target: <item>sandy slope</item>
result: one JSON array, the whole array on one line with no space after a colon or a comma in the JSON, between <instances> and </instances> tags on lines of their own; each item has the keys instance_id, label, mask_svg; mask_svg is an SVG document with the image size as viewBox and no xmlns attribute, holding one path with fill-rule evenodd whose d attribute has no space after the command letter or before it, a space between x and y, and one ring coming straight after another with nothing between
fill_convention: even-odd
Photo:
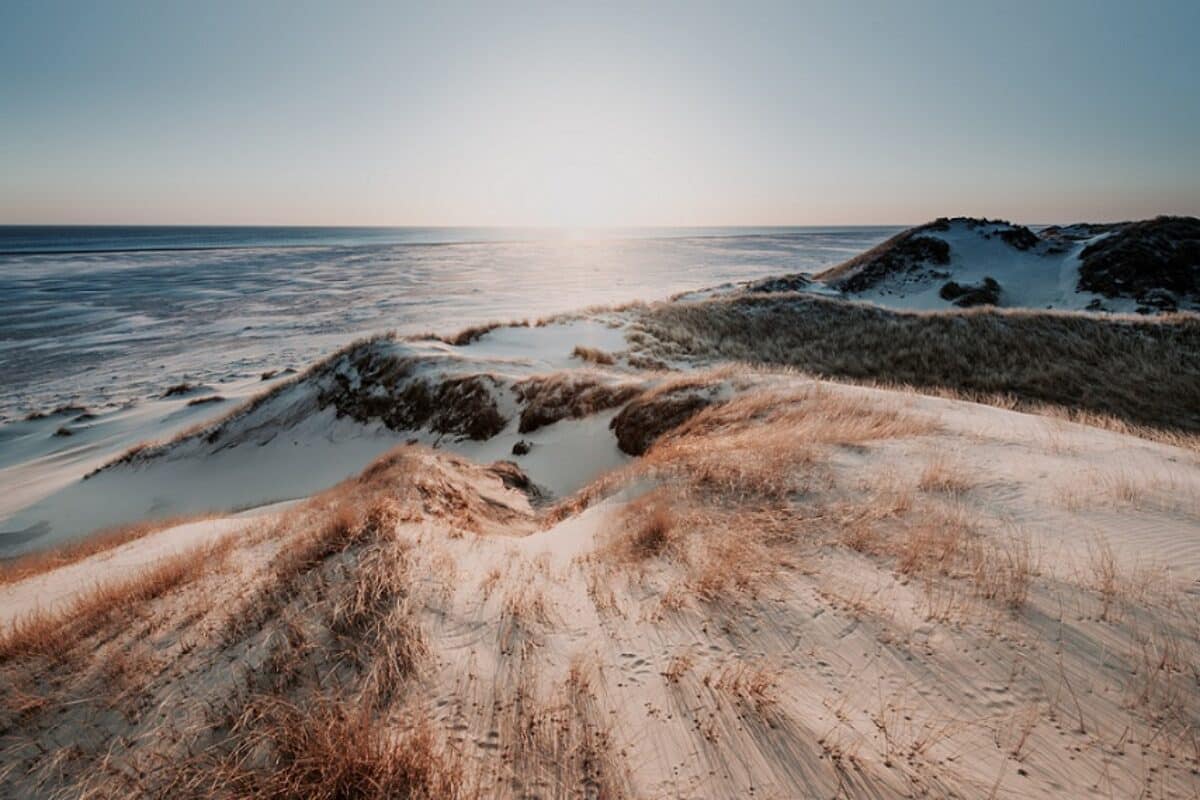
<instances>
[{"instance_id":1,"label":"sandy slope","mask_svg":"<svg viewBox=\"0 0 1200 800\"><path fill-rule=\"evenodd\" d=\"M205 557L210 566L127 608L63 625L58 654L11 635L0 650L0 672L15 688L2 718L6 792L80 790L196 796L266 793L277 775L288 774L294 796L383 780L394 796L809 797L1003 797L1114 796L1194 797L1200 789L1199 601L1200 466L1193 452L1073 424L955 401L813 382L795 375L725 370L708 376L725 400L582 491L578 500L548 508L497 473L443 452L408 447L364 476ZM376 734L428 759L399 778L380 767L387 748L349 766L314 742L325 731L345 750ZM599 472L613 462L585 440L558 439L553 446ZM142 540L144 554L195 541L202 528L184 526ZM335 709L376 709L350 734ZM7 588L10 599L39 589L41 577ZM299 768L307 752L331 772ZM283 726L294 703L311 716ZM238 529L228 521L204 524L207 532Z\"/></svg>"},{"instance_id":2,"label":"sandy slope","mask_svg":"<svg viewBox=\"0 0 1200 800\"><path fill-rule=\"evenodd\" d=\"M5 490L0 496L0 552L9 549L7 542L31 540L54 528L52 521L23 511L57 504L57 500L45 500L75 486L84 475L110 461L136 441L166 439L224 413L283 378L264 381L255 376L212 387L203 387L184 395L149 399L139 404L88 410L81 407L64 408L42 418L6 423L0 443L0 484ZM84 522L86 531L109 523L102 510L97 517ZM218 396L224 399L220 402L189 405L196 399ZM70 436L55 435L62 429L70 431Z\"/></svg>"},{"instance_id":3,"label":"sandy slope","mask_svg":"<svg viewBox=\"0 0 1200 800\"><path fill-rule=\"evenodd\" d=\"M0 515L12 511L0 528L0 558L51 546L99 528L147 518L243 508L307 496L353 474L381 453L412 438L490 460L505 456L520 439L536 445L523 462L543 487L557 494L569 492L600 472L620 463L622 457L604 433L607 417L520 434L510 394L497 387L493 394L510 421L505 430L483 443L423 430L391 430L375 419L364 424L317 405L318 381L304 380L285 386L252 412L238 416L235 401L226 402L224 410L235 409L234 419L222 426L222 438L214 443L194 435L164 450L152 463L144 458L80 478L120 454L110 447L89 451L86 459L74 451L27 454L16 446L5 449L5 460L12 463L0 476L18 489L0 502ZM535 375L582 367L570 353L576 345L615 351L627 349L622 325L600 319L576 319L542 327L501 327L459 347L434 340L380 342L379 356L419 362L414 378L444 379L449 375L487 375L506 386ZM198 418L183 400L149 405L141 414L161 414L160 405L171 405L168 415L126 422L141 425L148 440L167 441L187 423L196 428ZM564 456L563 443L573 447L592 440L609 455L592 466ZM28 422L27 447L46 447L56 421ZM616 366L606 371L627 377L628 369ZM91 441L87 431L65 441ZM100 420L96 435L114 422Z\"/></svg>"},{"instance_id":4,"label":"sandy slope","mask_svg":"<svg viewBox=\"0 0 1200 800\"><path fill-rule=\"evenodd\" d=\"M1093 305L1107 311L1130 312L1138 305L1133 299L1109 299L1095 293L1078 291L1079 255L1088 245L1107 234L1097 234L1054 247L1045 242L1026 249L1015 247L1000 237L1000 233L1013 227L1005 223L971 225L964 221L956 220L948 223L946 230L930 230L920 235L944 242L949 246L950 263L910 275L898 275L856 295L860 299L895 308L926 310L950 308L953 304L938 294L947 279L974 286L990 276L1000 283L1001 289L998 305L1002 307L1081 310Z\"/></svg>"}]
</instances>

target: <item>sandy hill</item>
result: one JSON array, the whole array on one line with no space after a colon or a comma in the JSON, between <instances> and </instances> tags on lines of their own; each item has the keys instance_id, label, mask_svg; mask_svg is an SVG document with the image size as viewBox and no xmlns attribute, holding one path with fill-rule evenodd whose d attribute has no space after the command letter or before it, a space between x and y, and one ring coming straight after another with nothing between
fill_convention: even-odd
<instances>
[{"instance_id":1,"label":"sandy hill","mask_svg":"<svg viewBox=\"0 0 1200 800\"><path fill-rule=\"evenodd\" d=\"M0 579L0 797L482 797L1196 797L1200 787L1200 318L1193 314L1126 315L980 308L918 313L820 296L784 278L776 287L691 301L622 307L440 336L365 339L166 441L140 446L25 510Z\"/></svg>"},{"instance_id":2,"label":"sandy hill","mask_svg":"<svg viewBox=\"0 0 1200 800\"><path fill-rule=\"evenodd\" d=\"M0 555L16 555L77 537L94 529L155 517L257 507L305 497L354 473L366 462L400 443L415 442L446 448L483 462L515 457L549 497L560 497L637 452L616 447L633 402L682 371L729 362L798 369L815 376L908 388L1059 416L1189 443L1200 431L1200 318L1188 313L1153 317L973 309L939 314L902 312L805 293L747 293L694 302L677 302L602 311L530 324L495 325L453 337L381 337L360 341L214 420L161 443L145 444L24 509L6 523L21 534L0 539ZM590 443L607 455L598 461L580 461L570 451Z\"/></svg>"},{"instance_id":3,"label":"sandy hill","mask_svg":"<svg viewBox=\"0 0 1200 800\"><path fill-rule=\"evenodd\" d=\"M843 294L893 307L924 309L986 305L1009 307L1155 312L1200 308L1200 219L1180 217L1161 217L1150 220L1104 225L1055 226L1038 232L1002 221L968 218L941 219L903 232L867 252L816 276L822 282Z\"/></svg>"},{"instance_id":4,"label":"sandy hill","mask_svg":"<svg viewBox=\"0 0 1200 800\"><path fill-rule=\"evenodd\" d=\"M7 629L0 641L3 794L10 796L333 797L809 797L1138 795L1191 798L1199 788L1200 660L1199 472L1195 452L1063 421L951 400L825 383L792 374L722 367L665 380L626 408L625 444L644 453L603 472L619 456L618 439L555 443L558 455L599 473L551 502L512 461L484 464L422 445L402 445L337 487L280 511L189 522L59 564L30 564L0 587ZM55 601L20 613L30 593Z\"/></svg>"}]
</instances>

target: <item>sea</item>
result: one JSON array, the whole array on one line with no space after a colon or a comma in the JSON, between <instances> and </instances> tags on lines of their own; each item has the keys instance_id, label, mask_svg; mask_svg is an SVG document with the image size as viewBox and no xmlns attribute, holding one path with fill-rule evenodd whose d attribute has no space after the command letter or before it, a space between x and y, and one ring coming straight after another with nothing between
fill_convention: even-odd
<instances>
[{"instance_id":1,"label":"sea","mask_svg":"<svg viewBox=\"0 0 1200 800\"><path fill-rule=\"evenodd\" d=\"M607 229L582 231L506 228L0 226L0 424L66 404L103 408L161 394L165 387L184 382L217 384L271 370L300 369L355 338L382 331L447 333L490 320L530 319L589 306L664 299L678 293L777 274L818 271L869 248L901 229L893 227L768 227Z\"/></svg>"}]
</instances>

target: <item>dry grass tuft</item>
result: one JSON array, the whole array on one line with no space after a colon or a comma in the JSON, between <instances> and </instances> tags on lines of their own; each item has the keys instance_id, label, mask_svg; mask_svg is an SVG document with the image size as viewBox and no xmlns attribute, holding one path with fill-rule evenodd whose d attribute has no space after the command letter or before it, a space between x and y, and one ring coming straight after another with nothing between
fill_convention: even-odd
<instances>
[{"instance_id":1,"label":"dry grass tuft","mask_svg":"<svg viewBox=\"0 0 1200 800\"><path fill-rule=\"evenodd\" d=\"M228 537L216 543L194 548L179 555L166 558L128 578L100 584L61 609L37 612L17 619L0 634L0 663L20 658L38 657L59 661L69 658L86 639L103 626L114 624L138 611L139 607L212 570L219 568L229 554L233 540Z\"/></svg>"},{"instance_id":2,"label":"dry grass tuft","mask_svg":"<svg viewBox=\"0 0 1200 800\"><path fill-rule=\"evenodd\" d=\"M451 335L442 335L431 333L409 338L424 339L439 341L454 346L467 346L477 341L487 334L499 328L506 327L529 327L528 321L505 322L493 321L483 324L466 327Z\"/></svg>"},{"instance_id":3,"label":"dry grass tuft","mask_svg":"<svg viewBox=\"0 0 1200 800\"><path fill-rule=\"evenodd\" d=\"M1089 547L1090 564L1092 575L1092 588L1098 593L1101 603L1099 618L1103 621L1109 621L1115 605L1122 595L1122 582L1116 559L1109 543L1101 538L1097 538Z\"/></svg>"},{"instance_id":4,"label":"dry grass tuft","mask_svg":"<svg viewBox=\"0 0 1200 800\"><path fill-rule=\"evenodd\" d=\"M918 488L926 492L936 492L954 496L962 496L969 492L974 486L974 482L966 471L966 467L962 464L951 460L940 454L927 463L918 481Z\"/></svg>"},{"instance_id":5,"label":"dry grass tuft","mask_svg":"<svg viewBox=\"0 0 1200 800\"><path fill-rule=\"evenodd\" d=\"M598 365L611 365L615 364L615 360L614 356L606 351L595 348L578 345L572 351L572 357L580 359L585 362Z\"/></svg>"},{"instance_id":6,"label":"dry grass tuft","mask_svg":"<svg viewBox=\"0 0 1200 800\"><path fill-rule=\"evenodd\" d=\"M752 706L760 713L778 701L779 682L782 670L776 666L762 661L748 661L737 659L732 662L715 669L706 675L703 680L704 684L718 691L733 695Z\"/></svg>"},{"instance_id":7,"label":"dry grass tuft","mask_svg":"<svg viewBox=\"0 0 1200 800\"><path fill-rule=\"evenodd\" d=\"M213 518L216 515L209 513L142 521L103 529L90 534L85 538L67 543L54 548L0 562L0 586L13 583L75 563L160 531L181 525Z\"/></svg>"},{"instance_id":8,"label":"dry grass tuft","mask_svg":"<svg viewBox=\"0 0 1200 800\"><path fill-rule=\"evenodd\" d=\"M982 543L971 552L969 565L970 575L978 596L996 602L1013 611L1020 611L1026 604L1034 577L1038 572L1038 563L1032 545L1027 537L1014 536L1009 538Z\"/></svg>"},{"instance_id":9,"label":"dry grass tuft","mask_svg":"<svg viewBox=\"0 0 1200 800\"><path fill-rule=\"evenodd\" d=\"M524 405L519 422L519 432L528 433L563 419L579 419L622 405L641 392L641 384L608 382L594 374L556 373L551 375L528 378L514 385L513 390Z\"/></svg>"},{"instance_id":10,"label":"dry grass tuft","mask_svg":"<svg viewBox=\"0 0 1200 800\"><path fill-rule=\"evenodd\" d=\"M890 552L895 558L895 570L904 575L923 578L931 614L934 618L946 619L959 599L952 581L965 580L976 597L996 603L1014 612L1025 607L1033 581L1039 570L1038 560L1029 538L1019 533L1004 535L986 532L964 507L935 505L918 508L913 517L899 521L899 533L889 538L880 534L871 544L873 553Z\"/></svg>"},{"instance_id":11,"label":"dry grass tuft","mask_svg":"<svg viewBox=\"0 0 1200 800\"><path fill-rule=\"evenodd\" d=\"M597 552L599 556L607 561L628 565L634 565L678 551L681 544L681 534L676 517L666 492L657 489L626 505L617 521L619 529L615 534L610 535Z\"/></svg>"},{"instance_id":12,"label":"dry grass tuft","mask_svg":"<svg viewBox=\"0 0 1200 800\"><path fill-rule=\"evenodd\" d=\"M711 531L696 554L690 558L688 579L693 595L702 602L716 604L728 602L739 592L755 593L760 587L777 573L781 562L770 547L753 536L737 538L719 530Z\"/></svg>"},{"instance_id":13,"label":"dry grass tuft","mask_svg":"<svg viewBox=\"0 0 1200 800\"><path fill-rule=\"evenodd\" d=\"M972 523L966 512L959 508L936 508L923 512L907 524L902 535L896 545L896 570L904 575L926 575L930 574L951 575L960 566L960 557L965 551L969 540L975 533Z\"/></svg>"},{"instance_id":14,"label":"dry grass tuft","mask_svg":"<svg viewBox=\"0 0 1200 800\"><path fill-rule=\"evenodd\" d=\"M695 655L689 650L673 655L662 674L668 683L673 684L677 684L682 680L683 676L690 672L695 665Z\"/></svg>"},{"instance_id":15,"label":"dry grass tuft","mask_svg":"<svg viewBox=\"0 0 1200 800\"><path fill-rule=\"evenodd\" d=\"M341 798L398 798L402 800L450 800L464 796L464 772L460 757L443 741L441 733L429 719L419 716L389 724L367 708L318 696L305 703L291 703L279 698L261 698L249 707L232 732L237 743L220 766L192 777L188 788L213 792L212 796L330 800Z\"/></svg>"},{"instance_id":16,"label":"dry grass tuft","mask_svg":"<svg viewBox=\"0 0 1200 800\"><path fill-rule=\"evenodd\" d=\"M502 737L511 744L503 760L496 766L512 773L506 777L516 796L589 797L621 799L631 796L630 783L622 753L616 751L607 715L600 707L595 686L598 680L595 658L577 654L571 661L563 680L547 694L538 691L534 674L538 667L528 661L523 663L520 681L515 693L519 699L504 712L500 724Z\"/></svg>"}]
</instances>

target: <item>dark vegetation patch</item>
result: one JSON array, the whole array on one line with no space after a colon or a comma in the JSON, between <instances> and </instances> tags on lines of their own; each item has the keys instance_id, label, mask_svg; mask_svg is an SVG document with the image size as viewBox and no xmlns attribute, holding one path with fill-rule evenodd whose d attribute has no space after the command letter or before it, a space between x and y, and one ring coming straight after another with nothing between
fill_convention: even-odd
<instances>
[{"instance_id":1,"label":"dark vegetation patch","mask_svg":"<svg viewBox=\"0 0 1200 800\"><path fill-rule=\"evenodd\" d=\"M610 425L616 436L619 448L625 453L636 456L643 455L659 437L677 427L714 402L714 391L708 385L692 382L683 382L658 390L648 392L628 403L613 419Z\"/></svg>"},{"instance_id":2,"label":"dark vegetation patch","mask_svg":"<svg viewBox=\"0 0 1200 800\"><path fill-rule=\"evenodd\" d=\"M1078 223L1064 226L1050 226L1039 231L1039 237L1048 244L1047 252L1057 254L1065 252L1075 243L1093 237L1102 233L1107 233L1118 229L1129 223Z\"/></svg>"},{"instance_id":3,"label":"dark vegetation patch","mask_svg":"<svg viewBox=\"0 0 1200 800\"><path fill-rule=\"evenodd\" d=\"M894 275L909 274L933 265L946 266L950 260L950 247L944 240L924 235L927 230L941 230L940 221L899 233L877 246L839 265L819 274L818 278L843 291L856 293L870 289L878 283Z\"/></svg>"},{"instance_id":4,"label":"dark vegetation patch","mask_svg":"<svg viewBox=\"0 0 1200 800\"><path fill-rule=\"evenodd\" d=\"M1186 297L1196 297L1200 292L1200 218L1160 216L1154 219L1124 224L1104 238L1086 247L1081 254L1078 288L1110 297L1130 297L1152 306L1169 310L1175 306L1174 299L1165 293Z\"/></svg>"},{"instance_id":5,"label":"dark vegetation patch","mask_svg":"<svg viewBox=\"0 0 1200 800\"><path fill-rule=\"evenodd\" d=\"M232 408L226 415L184 432L168 442L160 443L138 443L127 450L120 456L85 475L85 480L110 467L155 458L178 444L196 439L201 439L211 444L220 440L231 424L252 414L304 380L325 374L345 356L394 339L394 333L387 333L352 342L300 373L289 367L280 374L293 376L288 380L282 380L247 401Z\"/></svg>"},{"instance_id":6,"label":"dark vegetation patch","mask_svg":"<svg viewBox=\"0 0 1200 800\"><path fill-rule=\"evenodd\" d=\"M344 369L329 369L318 397L319 408L334 407L338 416L348 416L363 424L377 419L393 430L413 430L427 428L439 434L460 436L476 440L491 438L502 430L507 422L496 405L492 390L497 385L495 379L487 375L454 376L440 379L414 375L419 360L380 352L378 348L367 346L345 355Z\"/></svg>"},{"instance_id":7,"label":"dark vegetation patch","mask_svg":"<svg viewBox=\"0 0 1200 800\"><path fill-rule=\"evenodd\" d=\"M988 403L1004 398L1016 407L1035 408L1046 403L1072 411L1109 415L1135 425L1188 434L1200 433L1200 318L1190 314L1167 315L1154 319L1106 318L1083 314L984 310L913 314L806 295L748 295L696 303L660 304L645 311L639 324L654 355L711 358L792 366L819 376L947 391Z\"/></svg>"},{"instance_id":8,"label":"dark vegetation patch","mask_svg":"<svg viewBox=\"0 0 1200 800\"><path fill-rule=\"evenodd\" d=\"M463 436L475 440L484 440L501 433L508 421L499 413L491 389L497 385L491 376L473 375L453 378L443 381L436 391L438 409L430 420L430 428L438 433Z\"/></svg>"},{"instance_id":9,"label":"dark vegetation patch","mask_svg":"<svg viewBox=\"0 0 1200 800\"><path fill-rule=\"evenodd\" d=\"M1024 226L1012 226L999 232L999 237L1008 244L1019 250L1025 251L1037 246L1042 240L1028 228Z\"/></svg>"},{"instance_id":10,"label":"dark vegetation patch","mask_svg":"<svg viewBox=\"0 0 1200 800\"><path fill-rule=\"evenodd\" d=\"M527 433L567 418L581 418L622 405L642 391L639 385L626 383L622 384L605 383L592 376L561 373L552 375L529 378L514 385L514 391L525 406L520 417L519 432Z\"/></svg>"},{"instance_id":11,"label":"dark vegetation patch","mask_svg":"<svg viewBox=\"0 0 1200 800\"><path fill-rule=\"evenodd\" d=\"M36 421L55 416L76 415L87 415L91 416L88 408L79 405L70 404L57 407L50 412L38 411L34 411L28 414L25 418L26 421Z\"/></svg>"},{"instance_id":12,"label":"dark vegetation patch","mask_svg":"<svg viewBox=\"0 0 1200 800\"><path fill-rule=\"evenodd\" d=\"M497 461L486 467L487 471L499 478L506 487L523 492L533 498L541 497L541 493L525 472L515 463L511 461Z\"/></svg>"},{"instance_id":13,"label":"dark vegetation patch","mask_svg":"<svg viewBox=\"0 0 1200 800\"><path fill-rule=\"evenodd\" d=\"M949 265L951 252L949 244L940 238L928 236L929 232L948 232L953 224L961 224L972 230L983 228L998 228L995 235L1014 248L1024 251L1036 247L1042 240L1027 227L1012 224L1003 220L958 217L954 218L939 218L933 222L906 230L875 247L819 274L817 278L842 291L856 293L868 290L889 277L914 274L933 267ZM981 236L991 239L992 231L984 231Z\"/></svg>"},{"instance_id":14,"label":"dark vegetation patch","mask_svg":"<svg viewBox=\"0 0 1200 800\"><path fill-rule=\"evenodd\" d=\"M803 291L811 286L813 281L805 275L796 273L787 275L765 278L748 283L744 291L763 293L773 293Z\"/></svg>"},{"instance_id":15,"label":"dark vegetation patch","mask_svg":"<svg viewBox=\"0 0 1200 800\"><path fill-rule=\"evenodd\" d=\"M198 385L187 382L181 382L181 383L173 385L166 389L160 397L164 398L183 396L201 388Z\"/></svg>"},{"instance_id":16,"label":"dark vegetation patch","mask_svg":"<svg viewBox=\"0 0 1200 800\"><path fill-rule=\"evenodd\" d=\"M980 284L960 284L954 281L950 281L943 285L939 292L940 297L951 302L960 307L968 307L984 305L993 306L998 303L1001 288L999 283L991 277L986 277Z\"/></svg>"},{"instance_id":17,"label":"dark vegetation patch","mask_svg":"<svg viewBox=\"0 0 1200 800\"><path fill-rule=\"evenodd\" d=\"M642 370L655 371L668 371L671 366L660 360L649 356L638 354L630 354L625 357L626 363L631 367Z\"/></svg>"}]
</instances>

